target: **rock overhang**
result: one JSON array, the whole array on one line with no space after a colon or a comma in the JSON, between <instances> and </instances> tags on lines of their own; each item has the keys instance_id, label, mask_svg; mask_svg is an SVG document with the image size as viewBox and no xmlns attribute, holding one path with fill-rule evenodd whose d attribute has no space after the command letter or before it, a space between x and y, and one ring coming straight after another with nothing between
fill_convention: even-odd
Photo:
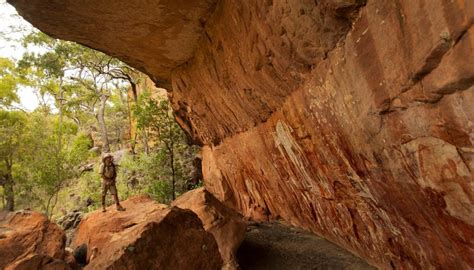
<instances>
[{"instance_id":1,"label":"rock overhang","mask_svg":"<svg viewBox=\"0 0 474 270\"><path fill-rule=\"evenodd\" d=\"M141 1L137 0L127 1L74 1L70 0L62 1L49 0L45 1L15 0L8 0L10 4L14 5L19 14L35 26L53 37L74 41L116 57L147 74L158 84L170 88L170 79L172 70L192 58L198 42L202 35L205 23L214 10L217 0L177 0Z\"/></svg>"},{"instance_id":2,"label":"rock overhang","mask_svg":"<svg viewBox=\"0 0 474 270\"><path fill-rule=\"evenodd\" d=\"M203 172L207 188L220 200L252 218L280 218L324 236L382 268L445 268L470 269L474 264L470 239L474 239L472 212L474 157L472 129L474 91L472 62L474 1L388 0L369 1L347 0L279 0L255 1L221 0L208 20L192 57L171 70L171 102L180 123L186 131L203 144ZM120 54L105 46L108 52L149 74L158 82L163 69L146 57L136 58L141 47L118 43ZM25 7L22 15L38 17L35 25L44 31L69 39L67 27L46 29L47 25L40 26L42 14L34 14L34 8ZM93 48L99 38L89 33L90 39L79 41ZM44 3L61 5L59 1L35 0L27 3L40 6ZM56 20L74 21L77 17L69 10L68 16L61 15ZM158 49L150 45L148 52ZM151 2L140 2L144 7ZM43 18L54 22L56 18Z\"/></svg>"}]
</instances>

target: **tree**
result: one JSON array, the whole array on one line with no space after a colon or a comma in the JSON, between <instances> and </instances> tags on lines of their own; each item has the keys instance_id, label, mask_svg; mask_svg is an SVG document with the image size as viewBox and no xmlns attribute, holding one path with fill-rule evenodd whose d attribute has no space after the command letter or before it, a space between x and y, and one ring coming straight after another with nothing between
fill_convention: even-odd
<instances>
[{"instance_id":1,"label":"tree","mask_svg":"<svg viewBox=\"0 0 474 270\"><path fill-rule=\"evenodd\" d=\"M157 154L156 163L164 165L160 168L162 169L161 178L168 179L171 183L171 199L174 200L176 198L178 181L184 182L185 174L183 164L193 159L192 154L185 158L192 158L185 161L184 155L189 152L193 152L193 149L187 145L185 134L176 122L174 118L170 104L168 100L163 98L159 99L152 98L147 91L139 98L139 101L134 108L134 114L137 119L137 128L149 135L153 134L156 141L154 147Z\"/></svg>"},{"instance_id":2,"label":"tree","mask_svg":"<svg viewBox=\"0 0 474 270\"><path fill-rule=\"evenodd\" d=\"M72 64L77 68L78 72L69 78L79 83L89 90L99 103L96 116L103 143L103 152L110 152L110 146L105 117L105 111L107 103L114 90L122 90L124 84L130 84L136 93L136 84L133 74L137 72L120 61L110 56L104 54L100 52L76 45L76 51L77 57L72 58L73 60Z\"/></svg>"},{"instance_id":3,"label":"tree","mask_svg":"<svg viewBox=\"0 0 474 270\"><path fill-rule=\"evenodd\" d=\"M108 152L114 148L122 150L128 146L132 147L132 155L125 154L125 162L119 171L118 189L126 190L125 195L148 193L161 202L168 202L185 190L185 184L196 150L187 145L185 135L175 121L169 102L164 98L152 98L148 90L140 94L137 87L142 91L140 83L144 76L112 57L74 43L53 39L40 32L35 32L21 39L25 47L34 46L34 50L30 50L18 61L0 58L0 192L4 207L10 210L23 207L43 211L51 217L58 205L63 207L68 195L87 196L89 202L95 198L91 192L97 192L100 183L99 174L89 171L97 159L98 152L92 151L97 129L103 145L102 152ZM30 90L37 95L41 104L33 113L18 109L17 89ZM127 126L137 123L138 129L133 138L124 137ZM138 150L143 147L146 153L135 154L135 143ZM144 144L136 143L141 136Z\"/></svg>"},{"instance_id":4,"label":"tree","mask_svg":"<svg viewBox=\"0 0 474 270\"><path fill-rule=\"evenodd\" d=\"M30 74L29 83L39 89L42 95L48 94L54 97L59 114L61 119L64 112L78 112L72 107L80 106L94 113L100 132L102 143L102 152L110 152L110 144L105 115L108 100L115 89L122 89L124 84L130 84L134 89L136 85L133 75L136 71L114 58L75 43L53 39L40 32L34 32L24 38L23 42L26 47L31 44L43 48L46 52L36 53L27 53L20 62L19 66L30 70L24 74ZM80 120L76 116L75 121Z\"/></svg>"},{"instance_id":5,"label":"tree","mask_svg":"<svg viewBox=\"0 0 474 270\"><path fill-rule=\"evenodd\" d=\"M12 212L14 209L14 189L15 181L13 177L13 168L22 138L23 130L25 126L25 120L24 116L21 112L0 110L0 157L1 161L0 170L0 184L3 188L6 198L5 209Z\"/></svg>"},{"instance_id":6,"label":"tree","mask_svg":"<svg viewBox=\"0 0 474 270\"><path fill-rule=\"evenodd\" d=\"M7 108L11 107L13 103L19 101L16 91L17 91L18 78L15 73L15 64L9 59L0 57L0 108Z\"/></svg>"},{"instance_id":7,"label":"tree","mask_svg":"<svg viewBox=\"0 0 474 270\"><path fill-rule=\"evenodd\" d=\"M88 156L89 142L83 135L79 133L78 127L73 121L66 119L60 124L58 114L45 114L42 110L28 114L29 118L21 141L21 157L18 161L19 168L17 173L19 177L25 180L26 184L24 188L28 190L29 196L37 201L41 204L41 208L48 215L52 214L57 202L58 197L58 193L64 186L67 181L79 175L79 165L86 160ZM61 144L59 144L58 136L62 137Z\"/></svg>"}]
</instances>

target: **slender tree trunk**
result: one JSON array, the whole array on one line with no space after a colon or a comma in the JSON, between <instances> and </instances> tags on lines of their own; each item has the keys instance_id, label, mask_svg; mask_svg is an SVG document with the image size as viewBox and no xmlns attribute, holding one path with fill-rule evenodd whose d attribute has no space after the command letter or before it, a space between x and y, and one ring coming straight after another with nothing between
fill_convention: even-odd
<instances>
[{"instance_id":1,"label":"slender tree trunk","mask_svg":"<svg viewBox=\"0 0 474 270\"><path fill-rule=\"evenodd\" d=\"M136 84L131 81L133 80L129 80L131 87L127 94L127 106L129 122L129 134L131 142L130 145L131 150L133 155L135 155L136 154L135 149L137 142L137 121L133 116L132 108L132 104L136 105L137 103L137 95Z\"/></svg>"},{"instance_id":2,"label":"slender tree trunk","mask_svg":"<svg viewBox=\"0 0 474 270\"><path fill-rule=\"evenodd\" d=\"M99 125L100 132L103 145L102 148L102 152L106 153L110 152L110 147L107 133L107 129L105 121L105 112L106 102L108 98L107 95L103 94L100 97L100 103L97 118Z\"/></svg>"},{"instance_id":3,"label":"slender tree trunk","mask_svg":"<svg viewBox=\"0 0 474 270\"><path fill-rule=\"evenodd\" d=\"M10 211L14 211L14 192L13 183L12 181L8 181L4 187L6 196L6 201L5 210Z\"/></svg>"},{"instance_id":4,"label":"slender tree trunk","mask_svg":"<svg viewBox=\"0 0 474 270\"><path fill-rule=\"evenodd\" d=\"M1 196L2 208L4 209L6 206L5 197L3 193ZM2 186L3 188L3 185Z\"/></svg>"},{"instance_id":5,"label":"slender tree trunk","mask_svg":"<svg viewBox=\"0 0 474 270\"><path fill-rule=\"evenodd\" d=\"M167 149L170 160L170 165L172 176L172 200L174 201L176 197L176 175L174 163L174 159L173 142L167 143L169 142L163 141L162 141Z\"/></svg>"},{"instance_id":6,"label":"slender tree trunk","mask_svg":"<svg viewBox=\"0 0 474 270\"><path fill-rule=\"evenodd\" d=\"M59 192L59 187L52 196L51 198L55 198L53 203L51 204L50 202L51 208L49 211L49 215L48 216L50 220L52 217L55 206L57 205ZM50 201L51 203L51 200Z\"/></svg>"},{"instance_id":7,"label":"slender tree trunk","mask_svg":"<svg viewBox=\"0 0 474 270\"><path fill-rule=\"evenodd\" d=\"M6 157L5 162L7 170L7 171L4 177L4 184L3 186L6 199L5 210L10 211L14 211L14 186L12 174L12 163L10 159Z\"/></svg>"},{"instance_id":8,"label":"slender tree trunk","mask_svg":"<svg viewBox=\"0 0 474 270\"><path fill-rule=\"evenodd\" d=\"M148 132L146 128L143 131L143 141L144 151L146 155L149 155L150 149L149 150L148 137Z\"/></svg>"},{"instance_id":9,"label":"slender tree trunk","mask_svg":"<svg viewBox=\"0 0 474 270\"><path fill-rule=\"evenodd\" d=\"M49 218L50 212L50 210L49 210L52 199L54 195L53 193L48 199L46 206L46 214Z\"/></svg>"},{"instance_id":10,"label":"slender tree trunk","mask_svg":"<svg viewBox=\"0 0 474 270\"><path fill-rule=\"evenodd\" d=\"M62 149L62 141L63 113L63 109L64 93L62 85L63 82L61 78L59 86L59 106L58 104L59 117L58 142L56 153L56 167L57 181L56 186L60 187L61 184L63 180L62 177L63 177L62 173L63 167L62 169L63 164ZM46 209L46 214L47 214L49 218L51 218L53 209L49 209L51 201L51 199L55 194L58 191L55 191L51 196L48 201Z\"/></svg>"},{"instance_id":11,"label":"slender tree trunk","mask_svg":"<svg viewBox=\"0 0 474 270\"><path fill-rule=\"evenodd\" d=\"M176 196L176 176L174 160L174 149L173 134L172 123L170 120L168 123L169 129L170 147L169 146L170 154L171 165L172 175L172 197L173 201L175 200Z\"/></svg>"},{"instance_id":12,"label":"slender tree trunk","mask_svg":"<svg viewBox=\"0 0 474 270\"><path fill-rule=\"evenodd\" d=\"M136 142L138 138L138 134L136 132L133 139L132 137L131 149L131 153L133 158L134 161L135 159L136 153L135 148L136 150Z\"/></svg>"},{"instance_id":13,"label":"slender tree trunk","mask_svg":"<svg viewBox=\"0 0 474 270\"><path fill-rule=\"evenodd\" d=\"M175 200L176 196L176 179L174 161L174 151L171 151L171 160L172 178L172 197L173 201Z\"/></svg>"}]
</instances>

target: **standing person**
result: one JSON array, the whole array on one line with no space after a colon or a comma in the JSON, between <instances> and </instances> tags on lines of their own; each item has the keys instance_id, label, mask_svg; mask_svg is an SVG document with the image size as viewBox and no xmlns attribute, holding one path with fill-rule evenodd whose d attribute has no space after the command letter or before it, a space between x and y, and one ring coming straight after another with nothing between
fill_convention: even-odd
<instances>
[{"instance_id":1,"label":"standing person","mask_svg":"<svg viewBox=\"0 0 474 270\"><path fill-rule=\"evenodd\" d=\"M105 201L108 189L114 198L116 205L118 211L124 211L125 209L120 204L117 192L116 185L116 178L117 174L116 170L116 166L114 163L113 156L108 153L103 158L102 162L100 169L100 174L103 180L102 187L102 205L103 209L102 212L106 212L106 205Z\"/></svg>"}]
</instances>

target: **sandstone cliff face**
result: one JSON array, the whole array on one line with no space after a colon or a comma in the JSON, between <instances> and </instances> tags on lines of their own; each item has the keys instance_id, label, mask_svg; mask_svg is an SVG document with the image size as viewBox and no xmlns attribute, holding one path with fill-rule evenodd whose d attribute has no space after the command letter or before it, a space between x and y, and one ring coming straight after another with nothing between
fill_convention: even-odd
<instances>
[{"instance_id":1,"label":"sandstone cliff face","mask_svg":"<svg viewBox=\"0 0 474 270\"><path fill-rule=\"evenodd\" d=\"M324 236L383 268L434 268L466 269L474 267L474 147L474 86L474 28L474 2L469 0L381 0L377 1L335 0L195 1L159 1L152 3L133 1L112 1L106 4L43 0L10 0L24 17L41 29L56 36L77 41L112 54L148 73L158 83L168 86L179 123L203 146L203 170L207 187L217 198L248 216L261 219L280 218ZM156 31L144 32L144 25L153 25ZM134 16L127 10L138 10L141 15Z\"/></svg>"}]
</instances>

